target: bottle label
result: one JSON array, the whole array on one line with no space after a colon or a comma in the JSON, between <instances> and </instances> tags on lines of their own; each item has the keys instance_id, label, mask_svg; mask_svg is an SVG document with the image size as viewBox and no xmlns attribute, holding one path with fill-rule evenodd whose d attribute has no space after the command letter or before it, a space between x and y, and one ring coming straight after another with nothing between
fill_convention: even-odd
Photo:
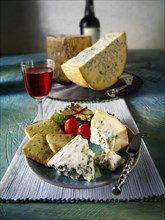
<instances>
[{"instance_id":1,"label":"bottle label","mask_svg":"<svg viewBox=\"0 0 165 220\"><path fill-rule=\"evenodd\" d=\"M100 36L100 28L93 28L85 27L84 30L84 35L91 36L92 44L93 44L97 41L99 40Z\"/></svg>"}]
</instances>

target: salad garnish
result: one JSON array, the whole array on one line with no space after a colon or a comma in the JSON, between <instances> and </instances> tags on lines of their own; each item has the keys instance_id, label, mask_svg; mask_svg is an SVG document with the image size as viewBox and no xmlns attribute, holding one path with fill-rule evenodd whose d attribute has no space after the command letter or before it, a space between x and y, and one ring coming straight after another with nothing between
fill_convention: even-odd
<instances>
[{"instance_id":1,"label":"salad garnish","mask_svg":"<svg viewBox=\"0 0 165 220\"><path fill-rule=\"evenodd\" d=\"M59 111L61 112L54 112L52 116L51 115L51 119L55 121L59 126L63 126L68 119L73 118L77 119L80 123L90 123L91 120L94 114L92 110L91 110L87 107L82 107L81 105L73 103L71 103L71 105L65 107L64 110Z\"/></svg>"}]
</instances>

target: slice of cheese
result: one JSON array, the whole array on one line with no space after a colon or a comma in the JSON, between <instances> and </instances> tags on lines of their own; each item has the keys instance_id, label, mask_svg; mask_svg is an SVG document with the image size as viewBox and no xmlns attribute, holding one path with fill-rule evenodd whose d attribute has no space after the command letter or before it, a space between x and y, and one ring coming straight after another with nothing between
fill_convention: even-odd
<instances>
[{"instance_id":1,"label":"slice of cheese","mask_svg":"<svg viewBox=\"0 0 165 220\"><path fill-rule=\"evenodd\" d=\"M100 110L96 110L96 111L91 121L91 142L101 146L102 149L106 152L107 152L110 150L116 152L118 152L126 148L129 142L128 137L127 128L116 118L114 116Z\"/></svg>"},{"instance_id":2,"label":"slice of cheese","mask_svg":"<svg viewBox=\"0 0 165 220\"><path fill-rule=\"evenodd\" d=\"M93 180L95 176L94 159L94 153L89 149L88 140L84 139L79 135L73 139L59 151L49 160L48 165L49 166L54 167L57 171L58 173L63 175L68 176L73 179L79 179L83 177L85 180L89 181Z\"/></svg>"},{"instance_id":3,"label":"slice of cheese","mask_svg":"<svg viewBox=\"0 0 165 220\"><path fill-rule=\"evenodd\" d=\"M99 166L103 168L108 169L111 171L115 171L118 167L119 166L125 162L125 161L121 156L117 154L113 151L108 151L110 152L104 153L102 154L97 156L95 159L95 163L99 165Z\"/></svg>"},{"instance_id":4,"label":"slice of cheese","mask_svg":"<svg viewBox=\"0 0 165 220\"><path fill-rule=\"evenodd\" d=\"M88 36L84 36L80 35L74 36L61 35L57 36L47 36L47 50L48 58L54 59L55 61L55 69L53 75L53 79L59 82L68 82L70 81L67 77L63 72L61 68L61 65L71 58L75 56L80 52L86 48L91 46L91 38Z\"/></svg>"},{"instance_id":5,"label":"slice of cheese","mask_svg":"<svg viewBox=\"0 0 165 220\"><path fill-rule=\"evenodd\" d=\"M115 32L107 34L92 46L86 49L81 52L75 57L62 64L61 67L65 74L70 80L79 85L84 87L88 87L95 90L103 90L111 86L116 83L123 72L126 64L127 56L127 51L126 34L123 32Z\"/></svg>"}]
</instances>

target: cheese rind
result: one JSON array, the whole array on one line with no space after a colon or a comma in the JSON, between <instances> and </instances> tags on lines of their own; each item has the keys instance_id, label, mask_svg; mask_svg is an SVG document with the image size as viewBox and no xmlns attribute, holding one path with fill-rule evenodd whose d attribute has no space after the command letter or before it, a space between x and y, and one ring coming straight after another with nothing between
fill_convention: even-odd
<instances>
[{"instance_id":1,"label":"cheese rind","mask_svg":"<svg viewBox=\"0 0 165 220\"><path fill-rule=\"evenodd\" d=\"M53 79L59 82L68 82L70 81L66 75L63 72L60 66L68 60L75 56L80 52L86 48L91 46L91 39L89 36L75 35L71 36L67 35L60 35L58 36L47 36L46 42L47 40L47 50L48 58L54 59L55 63L55 68L53 74Z\"/></svg>"},{"instance_id":2,"label":"cheese rind","mask_svg":"<svg viewBox=\"0 0 165 220\"><path fill-rule=\"evenodd\" d=\"M83 177L85 180L89 181L93 180L95 176L94 159L94 153L89 149L88 140L84 139L79 135L73 139L59 151L49 160L48 165L49 166L54 167L57 171L58 173L63 175L68 176L73 179L79 179Z\"/></svg>"},{"instance_id":3,"label":"cheese rind","mask_svg":"<svg viewBox=\"0 0 165 220\"><path fill-rule=\"evenodd\" d=\"M128 134L127 129L118 119L111 115L107 113L97 109L91 121L91 136L90 140L91 142L101 146L102 149L106 152L110 151L118 152L126 148L129 142L128 138Z\"/></svg>"},{"instance_id":4,"label":"cheese rind","mask_svg":"<svg viewBox=\"0 0 165 220\"><path fill-rule=\"evenodd\" d=\"M92 46L84 50L74 57L63 64L61 66L66 76L72 81L77 84L81 86L90 88L96 90L103 90L111 86L118 81L119 77L120 77L124 70L127 58L127 51L126 34L123 32L115 32L107 34Z\"/></svg>"}]
</instances>

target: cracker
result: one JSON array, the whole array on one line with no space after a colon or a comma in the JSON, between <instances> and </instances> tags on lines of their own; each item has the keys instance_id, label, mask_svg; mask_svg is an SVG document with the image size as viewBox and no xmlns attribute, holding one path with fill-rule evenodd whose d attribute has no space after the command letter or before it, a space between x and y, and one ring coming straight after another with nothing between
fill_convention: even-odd
<instances>
[{"instance_id":1,"label":"cracker","mask_svg":"<svg viewBox=\"0 0 165 220\"><path fill-rule=\"evenodd\" d=\"M52 158L54 154L51 150L46 140L46 139L45 135L37 134L36 134L23 146L22 151L25 156L37 162L46 166L47 166L47 162Z\"/></svg>"},{"instance_id":2,"label":"cracker","mask_svg":"<svg viewBox=\"0 0 165 220\"><path fill-rule=\"evenodd\" d=\"M47 134L46 137L46 139L48 143L50 148L54 154L55 154L70 141L74 138L74 136L69 134Z\"/></svg>"},{"instance_id":3,"label":"cracker","mask_svg":"<svg viewBox=\"0 0 165 220\"><path fill-rule=\"evenodd\" d=\"M64 133L64 132L53 120L49 119L47 120L46 120L39 122L33 124L28 126L25 128L25 132L29 138L33 137L34 135L38 133L46 136L47 134L52 133Z\"/></svg>"}]
</instances>

